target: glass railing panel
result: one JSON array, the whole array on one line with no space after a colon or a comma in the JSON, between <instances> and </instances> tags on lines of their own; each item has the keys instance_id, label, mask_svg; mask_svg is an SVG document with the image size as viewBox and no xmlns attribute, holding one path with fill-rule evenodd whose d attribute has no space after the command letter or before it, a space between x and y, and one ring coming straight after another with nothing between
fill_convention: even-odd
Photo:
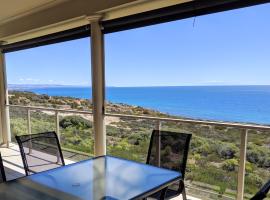
<instances>
[{"instance_id":1,"label":"glass railing panel","mask_svg":"<svg viewBox=\"0 0 270 200\"><path fill-rule=\"evenodd\" d=\"M246 164L245 187L245 197L246 199L250 199L252 195L253 195L269 180L270 180L270 149L270 131L253 130L249 130L248 135L246 160ZM270 199L270 198L269 194L266 199Z\"/></svg>"},{"instance_id":2,"label":"glass railing panel","mask_svg":"<svg viewBox=\"0 0 270 200\"><path fill-rule=\"evenodd\" d=\"M186 172L186 177L187 191L190 196L198 197L199 198L203 196L209 199L235 199L237 194L237 178L239 162L239 154L240 134L242 130L238 129L219 126L192 124L188 123L164 122L161 123L161 130L173 131L177 132L192 133L192 138L189 151L188 162ZM150 138L153 129L157 128L157 121L142 119L133 119L125 117L106 117L107 141L107 154L141 162L145 162L147 156Z\"/></svg>"},{"instance_id":3,"label":"glass railing panel","mask_svg":"<svg viewBox=\"0 0 270 200\"><path fill-rule=\"evenodd\" d=\"M107 154L110 155L119 157L140 162L145 163L146 161L148 149L151 133L155 126L155 122L150 120L137 119L133 119L122 117L108 117L107 115L106 119L107 147Z\"/></svg>"},{"instance_id":4,"label":"glass railing panel","mask_svg":"<svg viewBox=\"0 0 270 200\"><path fill-rule=\"evenodd\" d=\"M28 133L27 118L27 111L25 108L13 107L9 107L10 124L11 140L11 141L16 143L15 136L18 135L23 135Z\"/></svg>"},{"instance_id":5,"label":"glass railing panel","mask_svg":"<svg viewBox=\"0 0 270 200\"><path fill-rule=\"evenodd\" d=\"M55 131L55 123L54 112L50 111L35 110L31 110L30 113L31 130L31 134L35 134L45 132L51 131Z\"/></svg>"},{"instance_id":6,"label":"glass railing panel","mask_svg":"<svg viewBox=\"0 0 270 200\"><path fill-rule=\"evenodd\" d=\"M237 191L237 176L239 157L240 130L238 129L218 126L194 124L187 123L163 122L162 125L162 130L174 131L177 132L190 133L192 134L192 138L190 146L185 180L188 188L187 192L188 194L199 198L203 196L207 199L235 199Z\"/></svg>"},{"instance_id":7,"label":"glass railing panel","mask_svg":"<svg viewBox=\"0 0 270 200\"><path fill-rule=\"evenodd\" d=\"M59 113L59 129L60 141L64 154L65 158L76 161L84 160L94 156L94 138L92 126L93 126L92 119L92 115L88 114Z\"/></svg>"},{"instance_id":8,"label":"glass railing panel","mask_svg":"<svg viewBox=\"0 0 270 200\"><path fill-rule=\"evenodd\" d=\"M56 114L57 112L52 110L34 110L34 108L14 107L10 105L10 122L12 142L16 143L15 137L16 135L33 134L45 132L50 131L58 131L58 135L62 149L64 157L69 160L74 161L78 161L87 159L94 156L94 140L92 126L92 114L81 114L65 112L58 112L58 122L59 120L58 128L56 121L57 119ZM30 121L30 133L29 130L29 123Z\"/></svg>"}]
</instances>

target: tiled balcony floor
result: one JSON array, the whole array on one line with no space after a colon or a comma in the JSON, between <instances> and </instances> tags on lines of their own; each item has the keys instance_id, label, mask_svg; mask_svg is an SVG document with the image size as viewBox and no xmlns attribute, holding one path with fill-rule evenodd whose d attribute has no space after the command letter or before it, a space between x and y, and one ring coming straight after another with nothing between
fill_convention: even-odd
<instances>
[{"instance_id":1,"label":"tiled balcony floor","mask_svg":"<svg viewBox=\"0 0 270 200\"><path fill-rule=\"evenodd\" d=\"M10 148L1 147L0 149L2 156L3 162L5 169L7 180L10 180L25 176L25 173L18 145L11 143L9 147ZM65 159L65 163L68 164L74 163L75 162L67 159Z\"/></svg>"}]
</instances>

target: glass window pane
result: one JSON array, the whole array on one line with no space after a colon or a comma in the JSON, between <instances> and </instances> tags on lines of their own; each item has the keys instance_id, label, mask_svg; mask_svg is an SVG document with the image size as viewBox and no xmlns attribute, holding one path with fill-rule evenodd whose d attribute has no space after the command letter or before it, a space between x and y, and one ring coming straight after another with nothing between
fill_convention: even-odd
<instances>
[{"instance_id":1,"label":"glass window pane","mask_svg":"<svg viewBox=\"0 0 270 200\"><path fill-rule=\"evenodd\" d=\"M113 114L121 114L150 116L172 118L248 123L270 125L270 80L269 39L270 29L267 25L267 20L270 16L270 5L266 4L242 9L208 15L109 34L105 36L106 46L106 112ZM237 192L237 175L239 167L240 134L242 130L230 127L170 122L160 120L162 124L161 130L193 133L189 154L186 179L189 195L214 199L235 199ZM144 162L147 151L150 135L155 126L156 121L121 116L117 115L112 123L107 117L108 153L110 154ZM265 133L255 129L249 134L247 155L245 197L250 198L267 179L269 172L267 164L269 158L268 151L270 143Z\"/></svg>"}]
</instances>

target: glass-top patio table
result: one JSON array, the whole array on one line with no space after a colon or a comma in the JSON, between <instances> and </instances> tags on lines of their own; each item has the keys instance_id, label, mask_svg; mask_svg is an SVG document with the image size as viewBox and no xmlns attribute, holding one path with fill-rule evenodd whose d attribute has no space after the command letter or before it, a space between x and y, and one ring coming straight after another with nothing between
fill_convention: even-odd
<instances>
[{"instance_id":1,"label":"glass-top patio table","mask_svg":"<svg viewBox=\"0 0 270 200\"><path fill-rule=\"evenodd\" d=\"M177 181L181 178L181 173L152 166L127 160L109 156L102 156L62 167L25 177L15 180L0 184L0 199L11 200L101 200L105 199L112 200L117 200L140 199L148 196L160 190Z\"/></svg>"}]
</instances>

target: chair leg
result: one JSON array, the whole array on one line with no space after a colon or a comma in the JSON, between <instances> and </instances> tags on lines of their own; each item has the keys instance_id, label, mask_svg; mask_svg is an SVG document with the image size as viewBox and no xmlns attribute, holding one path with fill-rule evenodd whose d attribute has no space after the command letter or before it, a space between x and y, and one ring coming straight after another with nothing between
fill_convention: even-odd
<instances>
[{"instance_id":1,"label":"chair leg","mask_svg":"<svg viewBox=\"0 0 270 200\"><path fill-rule=\"evenodd\" d=\"M165 200L166 194L168 187L164 188L161 192L160 196L160 200Z\"/></svg>"},{"instance_id":2,"label":"chair leg","mask_svg":"<svg viewBox=\"0 0 270 200\"><path fill-rule=\"evenodd\" d=\"M182 194L183 200L187 200L185 186L184 181L182 182L183 186Z\"/></svg>"}]
</instances>

